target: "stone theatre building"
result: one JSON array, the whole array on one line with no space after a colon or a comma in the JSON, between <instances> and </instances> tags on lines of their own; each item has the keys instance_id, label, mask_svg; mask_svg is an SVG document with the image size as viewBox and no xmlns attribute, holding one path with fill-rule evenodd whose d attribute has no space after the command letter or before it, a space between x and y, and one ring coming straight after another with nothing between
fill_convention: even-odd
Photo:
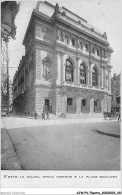
<instances>
[{"instance_id":1,"label":"stone theatre building","mask_svg":"<svg viewBox=\"0 0 122 195\"><path fill-rule=\"evenodd\" d=\"M64 7L60 8L58 4L54 6L47 2L38 2L36 9L33 10L29 24L22 44L25 46L25 56L23 56L13 79L13 90L14 96L13 103L15 112L22 114L33 115L35 111L39 114L41 114L43 110L47 110L51 113L58 115L69 113L74 113L78 114L85 113L101 113L104 111L110 112L111 108L111 54L113 51L108 42L106 33L101 34L99 30L89 24L87 21Z\"/></svg>"}]
</instances>

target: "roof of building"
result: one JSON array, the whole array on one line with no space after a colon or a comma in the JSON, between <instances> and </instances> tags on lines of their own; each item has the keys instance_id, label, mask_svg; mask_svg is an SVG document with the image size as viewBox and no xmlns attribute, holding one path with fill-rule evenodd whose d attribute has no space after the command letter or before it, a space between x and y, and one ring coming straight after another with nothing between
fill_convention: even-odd
<instances>
[{"instance_id":1,"label":"roof of building","mask_svg":"<svg viewBox=\"0 0 122 195\"><path fill-rule=\"evenodd\" d=\"M55 12L58 12L57 18L63 21L63 22L68 24L87 34L88 34L93 37L100 41L104 42L108 47L109 44L107 38L107 37L106 33L102 34L97 28L89 24L87 21L76 14L64 7L59 7L57 3L56 6L52 5L53 4L46 2L48 1L39 1L37 4L36 8L33 12L40 14L40 16L44 16L49 20L53 17ZM31 18L23 41L24 44L27 33L28 30L31 22L32 20L32 16ZM33 17L33 14L32 15Z\"/></svg>"}]
</instances>

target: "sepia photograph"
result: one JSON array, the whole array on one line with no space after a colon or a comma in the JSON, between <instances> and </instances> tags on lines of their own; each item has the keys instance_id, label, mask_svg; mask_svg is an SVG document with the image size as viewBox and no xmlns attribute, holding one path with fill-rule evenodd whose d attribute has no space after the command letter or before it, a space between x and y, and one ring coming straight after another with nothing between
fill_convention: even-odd
<instances>
[{"instance_id":1,"label":"sepia photograph","mask_svg":"<svg viewBox=\"0 0 122 195\"><path fill-rule=\"evenodd\" d=\"M113 0L75 0L77 1L69 0L52 0L47 1L2 1L1 4L1 170L28 171L120 171L120 153L121 137L120 133L121 119L121 94L120 90L121 86L121 2Z\"/></svg>"}]
</instances>

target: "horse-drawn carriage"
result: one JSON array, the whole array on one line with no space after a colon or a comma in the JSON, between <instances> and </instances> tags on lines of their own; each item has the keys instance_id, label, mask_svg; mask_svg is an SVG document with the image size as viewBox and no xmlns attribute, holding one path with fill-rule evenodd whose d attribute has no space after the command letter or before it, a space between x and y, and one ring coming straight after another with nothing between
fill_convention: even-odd
<instances>
[{"instance_id":1,"label":"horse-drawn carriage","mask_svg":"<svg viewBox=\"0 0 122 195\"><path fill-rule=\"evenodd\" d=\"M117 113L109 112L104 112L104 119L110 118L111 119L117 119L118 115Z\"/></svg>"}]
</instances>

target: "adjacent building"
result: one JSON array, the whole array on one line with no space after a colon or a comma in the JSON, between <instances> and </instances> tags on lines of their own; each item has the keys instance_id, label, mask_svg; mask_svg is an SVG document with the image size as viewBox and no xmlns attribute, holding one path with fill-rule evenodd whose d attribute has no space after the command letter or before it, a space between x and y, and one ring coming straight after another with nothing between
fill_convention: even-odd
<instances>
[{"instance_id":1,"label":"adjacent building","mask_svg":"<svg viewBox=\"0 0 122 195\"><path fill-rule=\"evenodd\" d=\"M121 97L120 99L121 95L120 96L121 92L120 90L121 78L121 74L114 74L111 80L111 86L112 100L111 107L114 112L120 112L120 101Z\"/></svg>"},{"instance_id":2,"label":"adjacent building","mask_svg":"<svg viewBox=\"0 0 122 195\"><path fill-rule=\"evenodd\" d=\"M38 2L36 9L33 10L29 24L22 44L25 46L25 56L23 56L13 80L13 96L14 94L13 104L15 112L29 115L33 115L35 111L40 115L44 109L56 115L59 115L69 113L74 113L78 114L83 113L101 113L105 111L111 112L111 54L113 51L108 42L106 33L101 34L99 30L92 26L84 19L73 13L69 10L56 4L55 6L47 2Z\"/></svg>"},{"instance_id":3,"label":"adjacent building","mask_svg":"<svg viewBox=\"0 0 122 195\"><path fill-rule=\"evenodd\" d=\"M19 10L19 3L18 3L15 1L4 1L2 2L1 3L1 110L8 110L8 112L11 111L11 97L12 89L11 91L12 86L10 82L9 84L10 77L9 79L9 60L8 43L10 38L15 39L16 32L15 19L17 14Z\"/></svg>"}]
</instances>

